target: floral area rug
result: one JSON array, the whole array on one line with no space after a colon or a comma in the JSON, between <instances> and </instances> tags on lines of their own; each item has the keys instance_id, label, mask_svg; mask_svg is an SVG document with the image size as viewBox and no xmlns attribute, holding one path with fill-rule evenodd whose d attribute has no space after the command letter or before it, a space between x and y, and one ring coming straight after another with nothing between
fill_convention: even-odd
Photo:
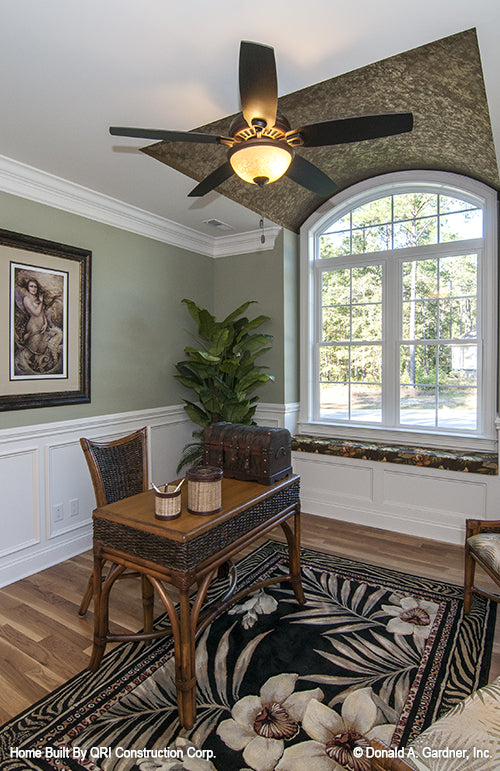
<instances>
[{"instance_id":1,"label":"floral area rug","mask_svg":"<svg viewBox=\"0 0 500 771\"><path fill-rule=\"evenodd\" d=\"M462 588L309 550L302 550L302 576L307 605L299 606L287 581L266 588L217 618L198 640L196 652L197 720L192 731L180 729L176 705L173 648L170 637L151 643L123 644L106 655L97 673L83 672L0 730L0 768L6 771L41 769L48 771L253 771L364 771L370 767L363 750L373 735L396 747L405 746L433 721L471 691L487 682L495 615L494 603L475 597L472 614L463 618ZM238 564L239 585L288 572L287 549L283 544L269 541ZM223 579L213 583L207 600L213 603L225 588Z\"/></svg>"}]
</instances>

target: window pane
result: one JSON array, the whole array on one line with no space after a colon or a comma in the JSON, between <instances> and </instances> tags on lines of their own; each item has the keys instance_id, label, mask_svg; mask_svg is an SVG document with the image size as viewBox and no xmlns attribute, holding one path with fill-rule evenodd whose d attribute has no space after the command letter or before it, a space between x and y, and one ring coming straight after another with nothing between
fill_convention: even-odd
<instances>
[{"instance_id":1,"label":"window pane","mask_svg":"<svg viewBox=\"0 0 500 771\"><path fill-rule=\"evenodd\" d=\"M352 254L359 254L373 252L386 251L392 249L392 225L375 225L375 226L357 229L352 231Z\"/></svg>"},{"instance_id":2,"label":"window pane","mask_svg":"<svg viewBox=\"0 0 500 771\"><path fill-rule=\"evenodd\" d=\"M454 345L452 346L439 346L439 384L466 385L477 385L477 347L474 345Z\"/></svg>"},{"instance_id":3,"label":"window pane","mask_svg":"<svg viewBox=\"0 0 500 771\"><path fill-rule=\"evenodd\" d=\"M454 256L441 258L439 261L439 292L440 296L448 296L452 297L467 296L475 296L477 292L477 255L468 255Z\"/></svg>"},{"instance_id":4,"label":"window pane","mask_svg":"<svg viewBox=\"0 0 500 771\"><path fill-rule=\"evenodd\" d=\"M448 428L472 430L476 429L477 425L477 388L451 388L441 387L439 393L438 426L444 428Z\"/></svg>"},{"instance_id":5,"label":"window pane","mask_svg":"<svg viewBox=\"0 0 500 771\"><path fill-rule=\"evenodd\" d=\"M381 373L382 351L381 346L357 346L355 345L351 347L351 366L350 368L352 381L379 383L381 382Z\"/></svg>"},{"instance_id":6,"label":"window pane","mask_svg":"<svg viewBox=\"0 0 500 771\"><path fill-rule=\"evenodd\" d=\"M444 195L439 195L439 205L441 213L446 213L458 211L471 210L476 209L475 205L456 198Z\"/></svg>"},{"instance_id":7,"label":"window pane","mask_svg":"<svg viewBox=\"0 0 500 771\"><path fill-rule=\"evenodd\" d=\"M437 335L437 300L418 300L414 302L407 301L403 302L403 339L411 340L418 339L435 339Z\"/></svg>"},{"instance_id":8,"label":"window pane","mask_svg":"<svg viewBox=\"0 0 500 771\"><path fill-rule=\"evenodd\" d=\"M447 215L440 217L440 241L445 242L457 240L463 240L475 238L481 238L483 234L483 221L482 212L478 210L474 210L469 212L460 212Z\"/></svg>"},{"instance_id":9,"label":"window pane","mask_svg":"<svg viewBox=\"0 0 500 771\"><path fill-rule=\"evenodd\" d=\"M437 221L437 217L408 220L394 224L394 248L404 248L436 243L438 238Z\"/></svg>"},{"instance_id":10,"label":"window pane","mask_svg":"<svg viewBox=\"0 0 500 771\"><path fill-rule=\"evenodd\" d=\"M320 417L326 419L345 420L349 419L349 385L321 383L320 386Z\"/></svg>"},{"instance_id":11,"label":"window pane","mask_svg":"<svg viewBox=\"0 0 500 771\"><path fill-rule=\"evenodd\" d=\"M370 265L352 269L352 302L382 302L382 265Z\"/></svg>"},{"instance_id":12,"label":"window pane","mask_svg":"<svg viewBox=\"0 0 500 771\"><path fill-rule=\"evenodd\" d=\"M351 272L348 268L344 270L326 271L322 272L322 306L350 303L350 290Z\"/></svg>"},{"instance_id":13,"label":"window pane","mask_svg":"<svg viewBox=\"0 0 500 771\"><path fill-rule=\"evenodd\" d=\"M346 346L321 346L320 351L320 381L325 382L331 381L334 382L348 382L349 378L349 348Z\"/></svg>"},{"instance_id":14,"label":"window pane","mask_svg":"<svg viewBox=\"0 0 500 771\"><path fill-rule=\"evenodd\" d=\"M434 427L436 423L436 387L417 387L402 385L400 389L400 423L405 425Z\"/></svg>"},{"instance_id":15,"label":"window pane","mask_svg":"<svg viewBox=\"0 0 500 771\"><path fill-rule=\"evenodd\" d=\"M400 359L401 384L406 384L421 385L434 384L436 380L437 346L431 344L425 345L401 346Z\"/></svg>"},{"instance_id":16,"label":"window pane","mask_svg":"<svg viewBox=\"0 0 500 771\"><path fill-rule=\"evenodd\" d=\"M451 301L451 312L452 332L451 337L455 338L470 339L476 339L476 330L477 302L475 299L464 298Z\"/></svg>"},{"instance_id":17,"label":"window pane","mask_svg":"<svg viewBox=\"0 0 500 771\"><path fill-rule=\"evenodd\" d=\"M322 337L323 341L327 342L342 341L349 341L351 336L350 325L350 306L335 306L323 308Z\"/></svg>"},{"instance_id":18,"label":"window pane","mask_svg":"<svg viewBox=\"0 0 500 771\"><path fill-rule=\"evenodd\" d=\"M403 300L433 298L438 297L438 260L434 259L426 259L424 260L415 260L404 262L402 267L403 295Z\"/></svg>"},{"instance_id":19,"label":"window pane","mask_svg":"<svg viewBox=\"0 0 500 771\"><path fill-rule=\"evenodd\" d=\"M375 200L353 210L352 215L352 222L353 228L357 227L361 227L378 224L378 225L391 222L392 217L391 212L391 196Z\"/></svg>"},{"instance_id":20,"label":"window pane","mask_svg":"<svg viewBox=\"0 0 500 771\"><path fill-rule=\"evenodd\" d=\"M363 340L380 340L382 336L382 308L380 304L367 304L363 305L352 305L352 339L360 341Z\"/></svg>"},{"instance_id":21,"label":"window pane","mask_svg":"<svg viewBox=\"0 0 500 771\"><path fill-rule=\"evenodd\" d=\"M437 213L437 195L430 193L408 193L394 196L394 221L409 220L438 214Z\"/></svg>"},{"instance_id":22,"label":"window pane","mask_svg":"<svg viewBox=\"0 0 500 771\"><path fill-rule=\"evenodd\" d=\"M352 385L351 390L351 419L363 422L381 422L382 418L382 390L381 385Z\"/></svg>"},{"instance_id":23,"label":"window pane","mask_svg":"<svg viewBox=\"0 0 500 771\"><path fill-rule=\"evenodd\" d=\"M319 254L320 258L328 258L349 255L350 253L350 231L345 231L343 232L335 233L328 235L322 235L320 238L320 245Z\"/></svg>"}]
</instances>

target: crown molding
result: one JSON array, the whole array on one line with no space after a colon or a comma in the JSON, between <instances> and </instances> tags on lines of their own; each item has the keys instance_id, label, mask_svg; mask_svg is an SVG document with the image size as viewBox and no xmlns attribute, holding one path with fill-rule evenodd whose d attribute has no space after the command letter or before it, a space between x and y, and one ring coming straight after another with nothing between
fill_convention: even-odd
<instances>
[{"instance_id":1,"label":"crown molding","mask_svg":"<svg viewBox=\"0 0 500 771\"><path fill-rule=\"evenodd\" d=\"M108 225L210 257L218 257L272 249L281 227L273 226L265 230L265 244L260 243L261 230L216 237L204 234L175 222L62 178L7 157L0 155L0 190L4 192L46 205Z\"/></svg>"}]
</instances>

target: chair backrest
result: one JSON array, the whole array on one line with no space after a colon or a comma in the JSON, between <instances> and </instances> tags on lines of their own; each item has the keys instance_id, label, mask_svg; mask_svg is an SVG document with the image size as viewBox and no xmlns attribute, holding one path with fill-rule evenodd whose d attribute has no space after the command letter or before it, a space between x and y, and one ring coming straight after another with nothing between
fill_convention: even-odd
<instances>
[{"instance_id":1,"label":"chair backrest","mask_svg":"<svg viewBox=\"0 0 500 771\"><path fill-rule=\"evenodd\" d=\"M80 442L88 465L95 493L96 505L99 507L147 490L148 485L147 430L146 426L138 431L114 441L106 442L94 442L82 437Z\"/></svg>"}]
</instances>

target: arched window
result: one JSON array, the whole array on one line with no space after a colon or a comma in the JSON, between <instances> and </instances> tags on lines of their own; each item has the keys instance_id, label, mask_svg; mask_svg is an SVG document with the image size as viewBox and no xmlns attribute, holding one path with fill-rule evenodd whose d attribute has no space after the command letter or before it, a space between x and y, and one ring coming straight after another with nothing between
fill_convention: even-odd
<instances>
[{"instance_id":1,"label":"arched window","mask_svg":"<svg viewBox=\"0 0 500 771\"><path fill-rule=\"evenodd\" d=\"M302 271L301 411L298 428L302 432L366 439L412 441L443 446L443 435L453 435L452 447L492 447L496 400L496 268L497 254L496 193L485 185L457 175L437 172L403 172L365 181L336 196L311 217L302 228L301 247Z\"/></svg>"}]
</instances>

